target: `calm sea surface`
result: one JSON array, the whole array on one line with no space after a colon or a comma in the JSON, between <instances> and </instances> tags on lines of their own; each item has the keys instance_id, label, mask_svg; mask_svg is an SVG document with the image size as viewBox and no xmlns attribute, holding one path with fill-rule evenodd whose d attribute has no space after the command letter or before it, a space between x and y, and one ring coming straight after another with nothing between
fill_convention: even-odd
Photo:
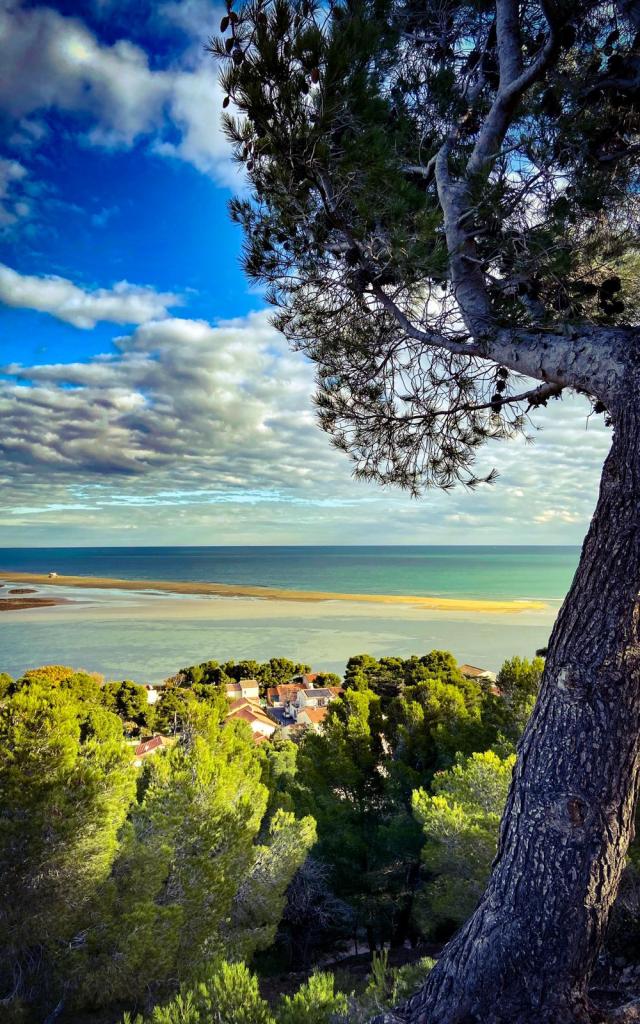
<instances>
[{"instance_id":1,"label":"calm sea surface","mask_svg":"<svg viewBox=\"0 0 640 1024\"><path fill-rule=\"evenodd\" d=\"M494 599L525 598L558 599L565 595L577 565L579 547L510 547L412 546L292 547L171 547L12 549L0 548L0 572L57 572L61 574L144 580L202 581L333 592L424 595Z\"/></svg>"},{"instance_id":2,"label":"calm sea surface","mask_svg":"<svg viewBox=\"0 0 640 1024\"><path fill-rule=\"evenodd\" d=\"M160 681L183 666L208 659L289 657L308 662L315 668L341 672L349 656L366 651L376 656L420 654L434 648L451 649L459 660L495 669L510 655L530 656L547 641L556 610L571 581L580 554L577 547L228 547L0 549L0 578L10 582L12 570L147 580L206 581L332 592L426 595L494 599L541 599L551 603L546 611L509 615L421 613L408 606L354 605L328 601L304 606L275 601L206 598L192 599L109 590L71 591L51 588L51 592L78 602L56 608L0 614L0 669L15 675L40 664L61 663L98 671L112 678Z\"/></svg>"}]
</instances>

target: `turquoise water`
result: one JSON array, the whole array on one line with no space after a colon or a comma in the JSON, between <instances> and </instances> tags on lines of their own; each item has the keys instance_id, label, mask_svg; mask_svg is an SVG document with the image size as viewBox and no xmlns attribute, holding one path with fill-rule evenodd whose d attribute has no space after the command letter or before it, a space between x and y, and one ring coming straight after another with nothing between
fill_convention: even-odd
<instances>
[{"instance_id":1,"label":"turquoise water","mask_svg":"<svg viewBox=\"0 0 640 1024\"><path fill-rule=\"evenodd\" d=\"M194 599L111 590L50 590L78 602L68 606L0 615L0 669L17 676L27 668L48 663L62 663L104 673L108 677L158 682L189 664L213 658L217 660L287 656L321 669L341 672L349 656L366 651L376 656L421 654L434 648L450 649L459 660L496 670L504 659L515 654L530 657L547 642L557 605L568 588L580 553L576 547L381 547L265 548L0 549L0 577L10 580L12 570L137 579L208 581L334 592L433 595L495 599L541 598L551 602L549 610L501 616L471 614L419 613L412 607L323 602L300 609L297 605L209 598Z\"/></svg>"},{"instance_id":2,"label":"turquoise water","mask_svg":"<svg viewBox=\"0 0 640 1024\"><path fill-rule=\"evenodd\" d=\"M0 573L56 571L61 574L148 580L202 581L333 592L424 595L494 599L525 598L558 599L565 595L578 562L578 547L483 547L479 546L293 547L217 547L0 549Z\"/></svg>"}]
</instances>

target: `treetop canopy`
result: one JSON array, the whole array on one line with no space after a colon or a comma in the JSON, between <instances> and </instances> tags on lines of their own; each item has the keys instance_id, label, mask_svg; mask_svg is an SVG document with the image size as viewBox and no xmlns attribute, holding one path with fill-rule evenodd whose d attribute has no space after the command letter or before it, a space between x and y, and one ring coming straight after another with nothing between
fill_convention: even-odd
<instances>
[{"instance_id":1,"label":"treetop canopy","mask_svg":"<svg viewBox=\"0 0 640 1024\"><path fill-rule=\"evenodd\" d=\"M640 87L640 14L633 3L500 0L312 3L307 0L229 0L219 38L212 40L226 94L225 129L247 173L252 193L232 201L232 215L244 228L246 273L266 285L278 328L317 364L319 418L337 446L352 455L358 475L411 488L477 483L474 464L478 447L490 437L505 438L524 428L530 410L571 387L590 394L599 413L612 406L611 378L602 372L602 358L619 363L637 320L639 91Z\"/></svg>"}]
</instances>

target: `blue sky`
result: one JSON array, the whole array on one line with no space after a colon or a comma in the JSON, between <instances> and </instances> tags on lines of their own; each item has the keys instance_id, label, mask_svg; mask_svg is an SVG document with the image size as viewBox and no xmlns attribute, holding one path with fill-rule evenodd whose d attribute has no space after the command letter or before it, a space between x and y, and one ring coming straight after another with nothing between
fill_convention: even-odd
<instances>
[{"instance_id":1,"label":"blue sky","mask_svg":"<svg viewBox=\"0 0 640 1024\"><path fill-rule=\"evenodd\" d=\"M540 413L534 446L520 440L487 447L481 465L499 469L498 483L475 492L430 493L418 500L351 479L351 467L316 426L312 405L313 372L302 356L291 353L270 326L262 297L244 279L239 266L240 234L226 216L227 199L242 185L219 128L221 94L205 43L219 23L220 10L205 0L148 3L105 0L45 5L0 0L0 409L0 545L266 543L578 543L591 513L608 437L601 421L588 420L588 406L572 397Z\"/></svg>"}]
</instances>

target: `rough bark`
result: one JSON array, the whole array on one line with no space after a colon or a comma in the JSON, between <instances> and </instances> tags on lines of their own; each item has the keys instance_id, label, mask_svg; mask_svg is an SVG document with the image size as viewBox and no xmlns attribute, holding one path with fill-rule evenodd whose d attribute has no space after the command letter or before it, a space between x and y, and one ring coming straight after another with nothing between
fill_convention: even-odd
<instances>
[{"instance_id":1,"label":"rough bark","mask_svg":"<svg viewBox=\"0 0 640 1024\"><path fill-rule=\"evenodd\" d=\"M474 915L447 947L423 989L398 1012L383 1019L428 1024L576 1024L591 1020L586 987L600 947L632 834L639 775L640 731L640 412L635 401L637 383L630 379L628 389L615 402L613 443L604 467L598 504L583 548L579 567L552 634L540 695L522 741L501 831L499 848L490 883Z\"/></svg>"}]
</instances>

